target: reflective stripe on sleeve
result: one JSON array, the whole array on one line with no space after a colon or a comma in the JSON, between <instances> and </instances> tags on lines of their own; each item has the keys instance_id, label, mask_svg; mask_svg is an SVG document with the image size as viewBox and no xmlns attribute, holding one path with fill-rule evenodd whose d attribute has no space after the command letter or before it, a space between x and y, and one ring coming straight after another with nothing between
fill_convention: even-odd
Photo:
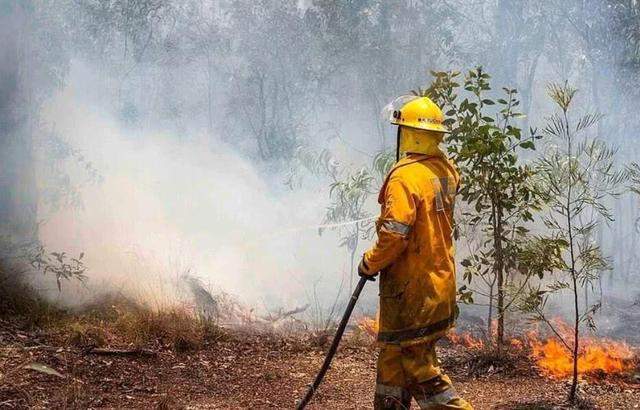
<instances>
[{"instance_id":1,"label":"reflective stripe on sleeve","mask_svg":"<svg viewBox=\"0 0 640 410\"><path fill-rule=\"evenodd\" d=\"M405 224L392 220L384 220L382 223L382 228L389 232L397 233L404 236L408 235L411 229L410 225Z\"/></svg>"},{"instance_id":2,"label":"reflective stripe on sleeve","mask_svg":"<svg viewBox=\"0 0 640 410\"><path fill-rule=\"evenodd\" d=\"M452 386L446 390L442 392L425 399L416 400L421 410L422 409L429 409L430 406L444 405L448 403L452 400L460 397Z\"/></svg>"}]
</instances>

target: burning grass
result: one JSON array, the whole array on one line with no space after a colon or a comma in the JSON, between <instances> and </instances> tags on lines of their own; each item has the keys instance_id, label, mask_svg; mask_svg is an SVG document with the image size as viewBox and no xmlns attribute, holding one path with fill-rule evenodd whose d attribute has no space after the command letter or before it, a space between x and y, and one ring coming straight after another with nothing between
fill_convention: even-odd
<instances>
[{"instance_id":1,"label":"burning grass","mask_svg":"<svg viewBox=\"0 0 640 410\"><path fill-rule=\"evenodd\" d=\"M486 370L501 367L511 360L520 359L531 360L542 375L553 379L563 379L571 377L573 369L573 362L571 350L555 337L545 337L537 329L529 331L520 336L509 339L506 348L503 352L499 352L484 338L479 337L470 332L453 329L445 338L451 345L463 347L474 356L470 360L469 364L472 373L477 374ZM631 374L637 366L637 358L633 350L626 342L609 339L583 336L578 359L578 371L580 375L587 376L602 377ZM358 329L375 339L378 329L378 319L363 317L358 320ZM559 329L565 340L571 340L570 334L571 328L557 318L554 322L555 327Z\"/></svg>"},{"instance_id":2,"label":"burning grass","mask_svg":"<svg viewBox=\"0 0 640 410\"><path fill-rule=\"evenodd\" d=\"M603 377L615 375L628 374L634 370L634 353L630 346L624 342L604 338L586 337L581 340L581 347L578 357L578 374L583 375ZM532 330L521 336L508 339L508 346L512 352L520 351L526 353L529 359L533 361L541 374L548 377L559 379L569 378L572 374L573 368L572 351L555 337L544 337L537 331ZM468 332L453 332L447 335L447 339L454 345L460 345L472 350L480 351L486 348L486 342Z\"/></svg>"},{"instance_id":3,"label":"burning grass","mask_svg":"<svg viewBox=\"0 0 640 410\"><path fill-rule=\"evenodd\" d=\"M584 338L581 343L582 346L578 355L578 374L583 375L601 376L627 374L634 370L634 354L631 348L624 342L606 339ZM532 337L529 341L532 356L541 372L545 375L554 378L567 378L571 376L573 371L573 360L571 352L561 342L554 338L543 340Z\"/></svg>"},{"instance_id":4,"label":"burning grass","mask_svg":"<svg viewBox=\"0 0 640 410\"><path fill-rule=\"evenodd\" d=\"M377 334L379 329L378 321L378 317L374 318L363 316L357 321L357 325L358 329L373 339L377 338Z\"/></svg>"},{"instance_id":5,"label":"burning grass","mask_svg":"<svg viewBox=\"0 0 640 410\"><path fill-rule=\"evenodd\" d=\"M485 348L485 342L481 339L473 335L469 332L460 332L453 330L447 334L446 339L454 345L461 345L469 349L474 349L476 350Z\"/></svg>"}]
</instances>

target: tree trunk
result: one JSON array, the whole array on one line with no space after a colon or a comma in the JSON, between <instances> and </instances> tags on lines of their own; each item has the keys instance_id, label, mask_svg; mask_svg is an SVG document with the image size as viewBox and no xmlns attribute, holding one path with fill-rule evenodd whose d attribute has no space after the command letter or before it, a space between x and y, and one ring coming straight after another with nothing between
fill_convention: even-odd
<instances>
[{"instance_id":1,"label":"tree trunk","mask_svg":"<svg viewBox=\"0 0 640 410\"><path fill-rule=\"evenodd\" d=\"M213 113L213 95L214 67L212 58L208 53L207 58L207 123L209 138L213 138L213 130L214 126Z\"/></svg>"},{"instance_id":2,"label":"tree trunk","mask_svg":"<svg viewBox=\"0 0 640 410\"><path fill-rule=\"evenodd\" d=\"M493 298L494 288L493 284L490 286L489 297L488 317L487 324L487 340L490 341L492 340L493 326Z\"/></svg>"},{"instance_id":3,"label":"tree trunk","mask_svg":"<svg viewBox=\"0 0 640 410\"><path fill-rule=\"evenodd\" d=\"M351 272L349 282L349 292L353 292L353 279L358 273L357 271L356 254L358 247L359 238L360 232L358 224L356 224L355 231L355 237L356 239L352 250L351 251L350 256Z\"/></svg>"},{"instance_id":4,"label":"tree trunk","mask_svg":"<svg viewBox=\"0 0 640 410\"><path fill-rule=\"evenodd\" d=\"M579 343L579 326L580 322L579 307L577 280L575 272L572 275L574 295L574 314L575 312L574 321L574 342L572 355L573 357L573 371L572 382L568 400L572 403L576 400L578 377L578 365Z\"/></svg>"},{"instance_id":5,"label":"tree trunk","mask_svg":"<svg viewBox=\"0 0 640 410\"><path fill-rule=\"evenodd\" d=\"M572 136L569 132L570 128L566 110L564 112L564 125L567 132L567 157L569 160L569 177L566 206L565 207L568 237L570 262L569 266L573 286L574 310L574 342L572 354L573 358L573 376L569 396L569 400L571 403L575 402L577 392L578 374L579 331L580 320L578 279L577 276L576 265L575 240L573 232L573 223L572 219L574 215L572 203L573 199L572 192L575 179L571 170L572 168L571 160L572 156Z\"/></svg>"},{"instance_id":6,"label":"tree trunk","mask_svg":"<svg viewBox=\"0 0 640 410\"><path fill-rule=\"evenodd\" d=\"M35 171L33 167L31 130L32 94L29 77L30 69L34 66L27 61L31 55L30 32L31 26L29 16L30 5L20 1L11 1L0 9L0 77L0 233L8 233L12 239L19 241L29 241L35 238L36 217Z\"/></svg>"},{"instance_id":7,"label":"tree trunk","mask_svg":"<svg viewBox=\"0 0 640 410\"><path fill-rule=\"evenodd\" d=\"M264 74L258 73L256 78L258 82L258 107L259 111L258 115L259 119L259 123L256 134L257 146L260 157L264 160L268 158L268 150L266 142L267 136L267 104L265 94L265 83Z\"/></svg>"},{"instance_id":8,"label":"tree trunk","mask_svg":"<svg viewBox=\"0 0 640 410\"><path fill-rule=\"evenodd\" d=\"M494 271L497 281L497 319L496 340L498 348L500 349L504 342L504 319L505 315L504 300L504 284L505 280L504 275L504 256L502 240L502 210L500 206L496 204L494 215Z\"/></svg>"},{"instance_id":9,"label":"tree trunk","mask_svg":"<svg viewBox=\"0 0 640 410\"><path fill-rule=\"evenodd\" d=\"M518 65L521 59L520 47L514 47L509 40L515 40L518 44L520 25L523 19L524 5L522 0L499 0L497 6L497 11L495 15L496 36L497 46L495 50L496 57L495 61L501 62L494 67L495 77L505 84L513 84L519 88L518 75Z\"/></svg>"}]
</instances>

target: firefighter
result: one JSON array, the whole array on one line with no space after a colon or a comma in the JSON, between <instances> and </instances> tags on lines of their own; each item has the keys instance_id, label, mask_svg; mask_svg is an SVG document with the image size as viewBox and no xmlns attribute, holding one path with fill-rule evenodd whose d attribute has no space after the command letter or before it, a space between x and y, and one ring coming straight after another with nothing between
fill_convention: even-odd
<instances>
[{"instance_id":1,"label":"firefighter","mask_svg":"<svg viewBox=\"0 0 640 410\"><path fill-rule=\"evenodd\" d=\"M422 409L472 409L471 405L458 395L447 376L439 368L434 345L452 326L457 314L453 227L453 213L455 197L459 183L459 175L455 167L438 147L447 131L440 108L427 97L404 96L398 98L386 108L391 123L398 126L397 161L387 176L378 198L381 208L381 215L377 222L377 240L373 247L365 253L358 267L359 275L372 279L380 272L379 355L377 366L377 380L374 409L409 409L412 397Z\"/></svg>"}]
</instances>

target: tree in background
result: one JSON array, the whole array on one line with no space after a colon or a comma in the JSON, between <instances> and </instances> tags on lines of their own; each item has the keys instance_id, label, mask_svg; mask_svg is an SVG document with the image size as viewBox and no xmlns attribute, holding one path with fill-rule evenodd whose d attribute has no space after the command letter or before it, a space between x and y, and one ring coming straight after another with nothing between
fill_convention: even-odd
<instances>
[{"instance_id":1,"label":"tree in background","mask_svg":"<svg viewBox=\"0 0 640 410\"><path fill-rule=\"evenodd\" d=\"M548 29L553 19L554 13L547 3L522 0L499 0L492 3L458 0L457 9L461 19L466 23L457 34L459 45L476 44L476 47L465 48L465 61L479 62L487 71L492 73L492 78L500 84L509 84L519 91L522 112L529 113L534 99L535 79L545 53L554 50L547 50L547 44L552 41L552 36L557 33ZM528 129L528 117L523 118L524 129ZM495 58L486 58L488 54ZM474 28L469 30L464 27Z\"/></svg>"},{"instance_id":2,"label":"tree in background","mask_svg":"<svg viewBox=\"0 0 640 410\"><path fill-rule=\"evenodd\" d=\"M61 25L63 19L54 5L42 2L8 0L0 5L0 93L0 236L7 235L19 242L30 242L37 239L37 213L38 193L36 181L35 153L38 141L44 132L40 120L40 110L45 99L63 84L68 68L68 49L66 45L67 35Z\"/></svg>"},{"instance_id":3,"label":"tree in background","mask_svg":"<svg viewBox=\"0 0 640 410\"><path fill-rule=\"evenodd\" d=\"M636 163L634 163L630 165L629 170L631 178L632 183L631 188L632 192L633 192L640 195L640 164Z\"/></svg>"},{"instance_id":4,"label":"tree in background","mask_svg":"<svg viewBox=\"0 0 640 410\"><path fill-rule=\"evenodd\" d=\"M629 172L631 183L630 187L630 191L640 197L640 164L634 163L629 166ZM640 232L640 218L636 218L634 229L638 232Z\"/></svg>"},{"instance_id":5,"label":"tree in background","mask_svg":"<svg viewBox=\"0 0 640 410\"><path fill-rule=\"evenodd\" d=\"M168 0L141 0L137 1L116 0L108 1L63 2L60 8L68 13L68 18L74 19L73 30L76 41L85 58L96 63L104 74L112 75L114 80L113 89L114 104L124 123L135 124L141 115L136 102L137 93L141 88L136 75L146 68L146 62L157 60L158 54L154 52L159 49L162 31L160 29L164 20L168 18L172 7Z\"/></svg>"},{"instance_id":6,"label":"tree in background","mask_svg":"<svg viewBox=\"0 0 640 410\"><path fill-rule=\"evenodd\" d=\"M597 114L587 114L574 119L572 104L577 90L565 83L549 85L549 95L559 110L548 119L543 132L554 141L539 160L535 170L540 193L545 196L547 208L543 220L549 236L545 244L550 245L548 254L554 261L554 280L549 284L529 288L529 295L523 305L525 311L531 313L534 319L545 322L569 351L573 359L573 378L569 394L570 401L576 401L578 377L578 358L580 350L580 328L585 322L591 329L595 326L593 317L600 307L600 301L583 310L580 306L580 297L585 287L590 287L610 265L593 235L601 220L612 222L614 217L606 202L609 198L617 198L623 193L627 172L616 167L615 150L609 147L604 141L583 135L597 124L601 117ZM550 321L545 310L550 295L560 292L570 292L573 303L573 333L571 337L562 334Z\"/></svg>"},{"instance_id":7,"label":"tree in background","mask_svg":"<svg viewBox=\"0 0 640 410\"><path fill-rule=\"evenodd\" d=\"M624 161L634 161L640 154L640 150L634 140L640 123L633 107L639 97L638 67L639 22L640 5L635 0L571 1L554 0L544 4L553 11L550 15L549 33L553 37L546 48L559 78L572 78L584 91L583 98L588 98L588 104L596 111L606 115L597 123L598 133L605 136L608 141L621 149L617 156ZM608 280L612 289L622 282L634 282L629 279L635 275L638 262L638 234L631 224L623 222L638 218L638 207L630 196L613 202L613 209L619 220L606 225L602 220L595 235L599 243L611 256L612 270L603 278Z\"/></svg>"},{"instance_id":8,"label":"tree in background","mask_svg":"<svg viewBox=\"0 0 640 410\"><path fill-rule=\"evenodd\" d=\"M68 68L67 34L61 27L62 19L54 4L42 2L9 0L0 5L0 79L0 299L12 300L14 287L20 288L30 267L39 272L54 275L59 290L62 280L84 279L83 253L77 258L70 257L64 252L49 252L39 243L38 228L46 213L38 208L40 203L51 205L72 202L75 196L59 169L53 169L53 164L63 156L77 154L70 147L59 144L41 124L40 110L45 100L64 83ZM43 162L50 166L44 178L38 180L36 159L45 158ZM90 163L79 161L83 169L94 171Z\"/></svg>"},{"instance_id":9,"label":"tree in background","mask_svg":"<svg viewBox=\"0 0 640 410\"><path fill-rule=\"evenodd\" d=\"M534 130L525 138L515 121L523 116L519 111L516 89L503 88L504 96L496 100L489 98L490 76L480 68L476 68L460 79L460 72L434 72L435 79L430 88L423 92L433 97L446 113L445 123L452 129L447 139L449 152L461 172L461 186L459 194L466 206L457 225L464 226L466 234L476 233L478 244L461 263L465 267L464 278L469 285L478 280L488 287L484 295L488 300L488 337L493 337L494 303L496 308L497 330L496 341L499 348L504 342L504 321L507 311L528 280L529 269L523 269L519 261L519 254L529 231L527 225L533 221L533 212L540 208L540 198L533 189L531 168L523 163L520 157L522 150L535 150L534 141L540 138ZM519 290L509 299L507 292L510 276L525 272L523 282L515 287ZM461 290L463 301L474 302L465 285ZM468 243L474 239L467 237Z\"/></svg>"},{"instance_id":10,"label":"tree in background","mask_svg":"<svg viewBox=\"0 0 640 410\"><path fill-rule=\"evenodd\" d=\"M338 2L330 0L314 0L305 13L305 21L314 33L314 42L324 58L312 61L322 67L321 71L327 73L323 84L333 95L327 102L357 108L352 111L355 117L372 137L371 142L374 151L390 149L396 144L393 138L389 141L385 122L379 114L383 107L403 90L409 89L422 78L425 67L433 68L438 62L443 64L456 57L454 35L456 24L461 21L454 7L446 2L388 2L377 0L361 0L349 2Z\"/></svg>"},{"instance_id":11,"label":"tree in background","mask_svg":"<svg viewBox=\"0 0 640 410\"><path fill-rule=\"evenodd\" d=\"M34 172L30 162L32 137L29 133L29 107L25 103L30 100L30 90L28 86L28 78L24 78L30 63L26 61L22 50L29 46L26 42L31 38L29 30L32 26L28 23L32 10L16 1L5 4L0 9L0 34L4 40L0 51L0 74L3 80L0 84L0 166L2 177L0 181L0 228L11 231L15 234L24 237L33 234L32 230L35 226L35 200L28 191L35 187Z\"/></svg>"},{"instance_id":12,"label":"tree in background","mask_svg":"<svg viewBox=\"0 0 640 410\"><path fill-rule=\"evenodd\" d=\"M216 94L217 87L216 83L225 72L224 56L228 54L231 44L231 40L225 30L228 23L224 23L224 9L219 2L186 1L181 7L177 7L178 27L172 39L165 46L168 62L172 63L176 60L170 56L177 54L180 63L188 64L196 61L205 75L204 81L206 89L206 121L208 133L213 137L216 121L219 117L215 114L216 100L220 98Z\"/></svg>"}]
</instances>

